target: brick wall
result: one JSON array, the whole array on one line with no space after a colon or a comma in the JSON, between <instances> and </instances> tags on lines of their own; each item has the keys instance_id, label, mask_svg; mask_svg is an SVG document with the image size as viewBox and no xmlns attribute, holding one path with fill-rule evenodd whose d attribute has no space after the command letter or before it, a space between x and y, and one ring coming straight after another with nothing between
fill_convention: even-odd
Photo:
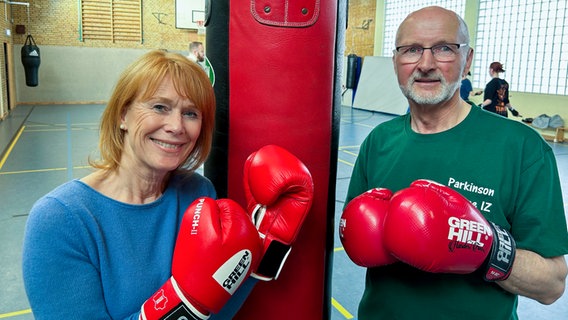
<instances>
[{"instance_id":1,"label":"brick wall","mask_svg":"<svg viewBox=\"0 0 568 320\"><path fill-rule=\"evenodd\" d=\"M12 41L11 37L7 35L6 30L10 30L12 34L11 26L7 19L0 19L0 37L3 46L0 50L0 66L5 66L7 57L3 50L5 46L7 50L11 50L11 45ZM8 104L8 100L7 77L5 76L6 72L5 68L2 68L0 72L1 72L0 80L0 90L2 90L0 105L0 120L7 116L9 107ZM10 6L0 4L0 17L6 17L10 15Z\"/></svg>"},{"instance_id":2,"label":"brick wall","mask_svg":"<svg viewBox=\"0 0 568 320\"><path fill-rule=\"evenodd\" d=\"M375 27L377 22L375 18L376 8L376 0L349 0L348 19L348 27L345 36L345 55L352 54L352 53L362 57L368 56L372 56L374 51L374 45ZM372 21L368 22L370 18Z\"/></svg>"},{"instance_id":3,"label":"brick wall","mask_svg":"<svg viewBox=\"0 0 568 320\"><path fill-rule=\"evenodd\" d=\"M28 34L31 34L35 42L39 46L42 62L39 72L40 78L53 79L49 72L62 69L61 60L69 59L69 54L76 54L80 49L91 50L99 49L104 56L99 57L104 61L109 58L109 49L121 53L125 50L135 49L139 52L152 49L164 49L178 52L187 53L189 41L201 41L205 43L205 34L198 34L197 30L179 29L175 28L175 0L142 0L142 42L138 41L82 40L80 30L80 0L25 0L20 3L29 3L29 22L27 6L16 4L11 5L0 3L0 16L5 18L0 20L0 37L6 47L6 54L0 51L0 65L4 65L7 59L9 66L6 71L0 71L1 86L0 99L0 119L4 118L9 112L9 104L13 107L20 103L27 103L26 98L36 95L42 96L52 82L41 81L40 86L29 88L25 86L22 79L23 68L20 56L20 48L24 43ZM52 56L48 67L48 57L55 52L63 53L56 59ZM25 31L22 35L15 32L18 25L25 27ZM96 80L102 82L112 81L116 79L109 77ZM69 72L83 72L82 68ZM69 50L59 50L69 46ZM6 30L12 34L8 36ZM10 103L6 100L10 96ZM84 66L87 71L89 66ZM44 101L36 99L32 101Z\"/></svg>"},{"instance_id":4,"label":"brick wall","mask_svg":"<svg viewBox=\"0 0 568 320\"><path fill-rule=\"evenodd\" d=\"M142 21L143 43L135 42L117 42L98 40L89 40L81 41L79 29L80 0L35 0L30 2L30 23L28 27L26 6L12 5L13 11L13 22L12 31L14 44L23 44L28 32L32 35L38 46L44 45L63 46L114 48L162 49L187 51L189 42L197 40L205 42L205 36L197 34L196 30L176 29L175 24L175 0L143 0L143 14ZM15 28L17 24L26 25L26 35L15 35ZM0 8L2 11L4 5L0 4Z\"/></svg>"}]
</instances>

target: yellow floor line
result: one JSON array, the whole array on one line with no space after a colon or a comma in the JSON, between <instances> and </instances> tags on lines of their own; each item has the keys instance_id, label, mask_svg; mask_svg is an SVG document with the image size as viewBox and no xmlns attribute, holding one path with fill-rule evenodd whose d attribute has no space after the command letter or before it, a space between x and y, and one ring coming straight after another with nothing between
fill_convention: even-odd
<instances>
[{"instance_id":1,"label":"yellow floor line","mask_svg":"<svg viewBox=\"0 0 568 320\"><path fill-rule=\"evenodd\" d=\"M31 309L27 309L23 310L12 312L1 314L0 313L0 318L5 318L17 316L31 313Z\"/></svg>"},{"instance_id":2,"label":"yellow floor line","mask_svg":"<svg viewBox=\"0 0 568 320\"><path fill-rule=\"evenodd\" d=\"M341 150L342 152L350 155L357 156L358 154L359 153L355 153L350 151L345 150Z\"/></svg>"},{"instance_id":3,"label":"yellow floor line","mask_svg":"<svg viewBox=\"0 0 568 320\"><path fill-rule=\"evenodd\" d=\"M360 148L360 144L356 145L348 146L341 146L337 149L341 150L350 149L355 149Z\"/></svg>"},{"instance_id":4,"label":"yellow floor line","mask_svg":"<svg viewBox=\"0 0 568 320\"><path fill-rule=\"evenodd\" d=\"M354 125L366 127L371 128L373 128L377 125L371 125L358 122L356 122L349 120L343 120L342 118L341 122L352 124Z\"/></svg>"},{"instance_id":5,"label":"yellow floor line","mask_svg":"<svg viewBox=\"0 0 568 320\"><path fill-rule=\"evenodd\" d=\"M28 125L29 128L36 127L67 127L67 125L68 124L64 123L46 124L35 123L29 124ZM73 123L72 126L93 126L98 127L99 125L98 123L94 122L89 122L85 123Z\"/></svg>"},{"instance_id":6,"label":"yellow floor line","mask_svg":"<svg viewBox=\"0 0 568 320\"><path fill-rule=\"evenodd\" d=\"M340 159L337 160L340 162L346 164L350 166L354 166L354 164L350 162Z\"/></svg>"},{"instance_id":7,"label":"yellow floor line","mask_svg":"<svg viewBox=\"0 0 568 320\"><path fill-rule=\"evenodd\" d=\"M351 313L344 308L338 301L333 298L332 297L331 301L334 308L339 312L347 319L353 319L354 317ZM1 314L0 313L0 318L8 318L31 313L31 309L26 309L18 311L17 311Z\"/></svg>"},{"instance_id":8,"label":"yellow floor line","mask_svg":"<svg viewBox=\"0 0 568 320\"><path fill-rule=\"evenodd\" d=\"M353 319L354 317L351 313L346 310L338 301L333 298L332 299L332 303L333 307L337 309L346 319ZM31 309L27 309L23 310L17 311L1 314L0 313L0 318L8 318L31 313Z\"/></svg>"},{"instance_id":9,"label":"yellow floor line","mask_svg":"<svg viewBox=\"0 0 568 320\"><path fill-rule=\"evenodd\" d=\"M22 126L12 141L7 150L7 151L2 158L1 160L0 158L0 170L1 170L5 162L12 150L22 133L25 127L26 126Z\"/></svg>"},{"instance_id":10,"label":"yellow floor line","mask_svg":"<svg viewBox=\"0 0 568 320\"><path fill-rule=\"evenodd\" d=\"M352 319L355 317L350 313L338 302L333 297L331 302L332 302L333 307L334 307L347 319Z\"/></svg>"},{"instance_id":11,"label":"yellow floor line","mask_svg":"<svg viewBox=\"0 0 568 320\"><path fill-rule=\"evenodd\" d=\"M44 169L38 169L30 170L14 171L4 172L0 172L0 175L21 174L26 173L51 172L49 171L61 171L68 170L68 168L48 168ZM93 168L90 166L75 166L77 167L73 167L73 169L80 169Z\"/></svg>"},{"instance_id":12,"label":"yellow floor line","mask_svg":"<svg viewBox=\"0 0 568 320\"><path fill-rule=\"evenodd\" d=\"M84 130L94 131L98 129L96 128L70 128L72 129L64 128L50 128L48 129L28 129L29 134L30 133L45 132L52 132L69 131L67 130L76 131L86 131Z\"/></svg>"}]
</instances>

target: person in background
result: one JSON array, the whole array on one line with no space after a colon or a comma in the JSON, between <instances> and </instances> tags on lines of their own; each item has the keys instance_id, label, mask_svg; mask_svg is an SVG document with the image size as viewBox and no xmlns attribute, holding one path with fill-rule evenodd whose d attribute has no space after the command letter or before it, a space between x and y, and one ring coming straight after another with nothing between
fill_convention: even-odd
<instances>
[{"instance_id":1,"label":"person in background","mask_svg":"<svg viewBox=\"0 0 568 320\"><path fill-rule=\"evenodd\" d=\"M371 131L362 144L352 172L339 229L340 238L349 257L356 263L367 268L364 292L358 308L358 319L517 319L518 296L522 295L544 304L551 304L563 294L568 270L564 255L568 254L568 234L558 171L553 151L538 133L522 123L508 120L472 106L460 98L459 89L461 80L468 72L472 62L473 49L469 47L469 31L463 19L453 11L434 6L423 8L408 15L401 24L396 35L393 63L400 88L410 104L410 113L380 124Z\"/></svg>"},{"instance_id":2,"label":"person in background","mask_svg":"<svg viewBox=\"0 0 568 320\"><path fill-rule=\"evenodd\" d=\"M201 66L208 76L212 85L214 85L215 81L215 73L213 68L208 58L206 57L203 43L198 41L194 41L189 44L189 55L187 56L191 61L195 62Z\"/></svg>"},{"instance_id":3,"label":"person in background","mask_svg":"<svg viewBox=\"0 0 568 320\"><path fill-rule=\"evenodd\" d=\"M202 64L205 60L205 52L203 43L198 41L193 41L195 42L190 42L189 47L189 53L187 57L192 61L198 63Z\"/></svg>"},{"instance_id":4,"label":"person in background","mask_svg":"<svg viewBox=\"0 0 568 320\"><path fill-rule=\"evenodd\" d=\"M500 115L508 118L508 108L516 116L518 116L518 112L511 106L509 99L509 85L507 81L499 77L499 74L505 72L503 65L499 62L491 62L489 69L489 73L492 79L487 83L484 92L484 101L479 105L483 109Z\"/></svg>"},{"instance_id":5,"label":"person in background","mask_svg":"<svg viewBox=\"0 0 568 320\"><path fill-rule=\"evenodd\" d=\"M460 95L463 100L471 104L475 104L470 100L470 96L475 96L480 95L484 92L483 91L479 91L473 92L473 89L472 84L468 77L469 76L471 76L471 72L468 72L466 76L463 77L461 84L460 91Z\"/></svg>"}]
</instances>

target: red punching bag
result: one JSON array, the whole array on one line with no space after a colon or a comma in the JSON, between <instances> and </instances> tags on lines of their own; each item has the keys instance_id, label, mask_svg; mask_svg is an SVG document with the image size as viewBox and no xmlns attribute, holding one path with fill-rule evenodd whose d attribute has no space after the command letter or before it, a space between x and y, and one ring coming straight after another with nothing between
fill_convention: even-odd
<instances>
[{"instance_id":1,"label":"red punching bag","mask_svg":"<svg viewBox=\"0 0 568 320\"><path fill-rule=\"evenodd\" d=\"M211 0L206 2L206 41L208 57L215 70L216 81L214 86L217 102L216 130L211 154L205 165L205 174L214 184L220 197L228 197L246 207L243 186L243 166L248 155L266 145L273 144L283 147L300 159L311 172L315 188L313 204L278 279L257 284L235 318L244 320L325 319L330 317L331 287L331 266L333 247L335 196L341 89L340 73L342 69L346 8L346 0Z\"/></svg>"}]
</instances>

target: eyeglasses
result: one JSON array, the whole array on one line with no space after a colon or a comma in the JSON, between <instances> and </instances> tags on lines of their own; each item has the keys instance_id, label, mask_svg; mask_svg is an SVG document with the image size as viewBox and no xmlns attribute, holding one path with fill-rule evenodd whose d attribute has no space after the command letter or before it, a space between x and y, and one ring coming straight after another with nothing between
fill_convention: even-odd
<instances>
[{"instance_id":1,"label":"eyeglasses","mask_svg":"<svg viewBox=\"0 0 568 320\"><path fill-rule=\"evenodd\" d=\"M417 45L413 45L403 46L396 47L395 51L399 57L399 61L404 64L404 63L409 64L418 62L426 49L431 50L432 54L436 61L443 62L451 62L455 60L459 52L460 48L468 46L468 44L463 43L461 44L448 43L444 44L441 44L430 47L422 47Z\"/></svg>"}]
</instances>

